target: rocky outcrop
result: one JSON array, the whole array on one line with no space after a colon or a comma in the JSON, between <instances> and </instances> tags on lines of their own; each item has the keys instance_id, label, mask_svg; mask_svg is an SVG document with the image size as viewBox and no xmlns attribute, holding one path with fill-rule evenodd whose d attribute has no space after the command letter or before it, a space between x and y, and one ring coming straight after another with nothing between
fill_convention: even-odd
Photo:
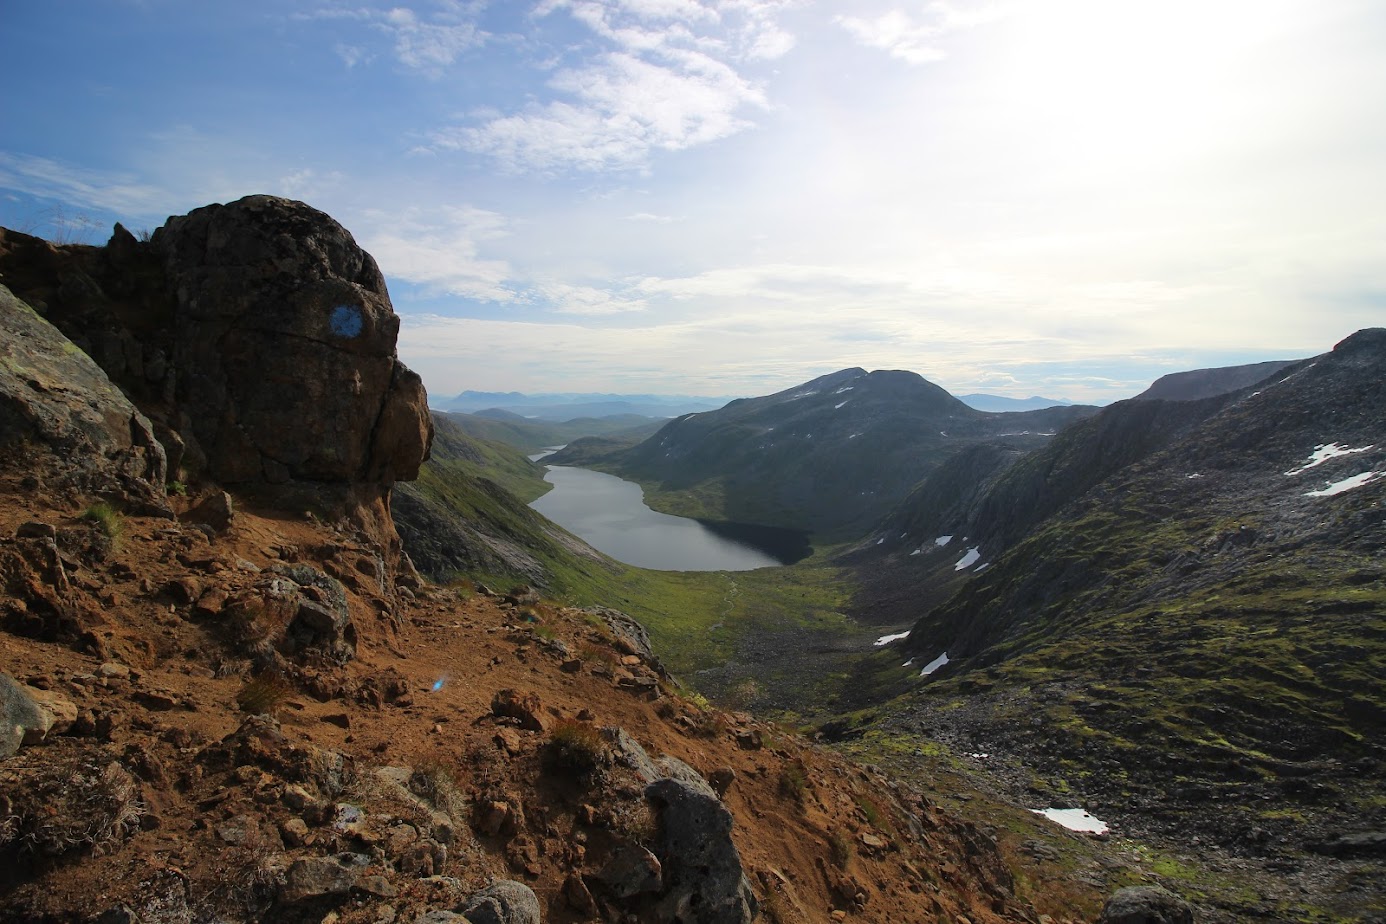
<instances>
[{"instance_id":1,"label":"rocky outcrop","mask_svg":"<svg viewBox=\"0 0 1386 924\"><path fill-rule=\"evenodd\" d=\"M725 804L697 771L679 759L667 756L656 761L623 730L615 729L605 734L618 763L628 767L646 782L645 795L657 813L660 829L648 861L642 862L643 850L631 850L624 858L619 854L595 878L611 892L626 899L650 891L655 895L646 919L663 924L749 924L758 914L758 902L743 869L741 858L731 838L733 819ZM645 883L646 874L651 867L657 882Z\"/></svg>"},{"instance_id":2,"label":"rocky outcrop","mask_svg":"<svg viewBox=\"0 0 1386 924\"><path fill-rule=\"evenodd\" d=\"M164 257L167 280L178 302L174 362L183 374L179 396L214 477L225 483L306 481L391 482L415 477L428 448L432 428L420 379L397 360L394 349L399 327L377 264L338 222L302 203L266 196L251 196L226 205L211 205L171 219L152 236L152 247Z\"/></svg>"},{"instance_id":3,"label":"rocky outcrop","mask_svg":"<svg viewBox=\"0 0 1386 924\"><path fill-rule=\"evenodd\" d=\"M47 473L59 482L52 487L68 487L84 494L110 495L130 499L151 512L164 510L165 453L154 435L153 426L112 383L104 371L51 324L4 286L0 286L0 449L8 461ZM42 465L34 466L35 454L43 456Z\"/></svg>"},{"instance_id":4,"label":"rocky outcrop","mask_svg":"<svg viewBox=\"0 0 1386 924\"><path fill-rule=\"evenodd\" d=\"M647 797L659 808L660 832L655 848L664 866L666 889L658 903L656 921L689 924L748 924L757 917L758 903L744 874L738 853L731 841L732 817L725 805L695 771L673 758L665 758L659 766L671 775L652 783L646 790Z\"/></svg>"}]
</instances>

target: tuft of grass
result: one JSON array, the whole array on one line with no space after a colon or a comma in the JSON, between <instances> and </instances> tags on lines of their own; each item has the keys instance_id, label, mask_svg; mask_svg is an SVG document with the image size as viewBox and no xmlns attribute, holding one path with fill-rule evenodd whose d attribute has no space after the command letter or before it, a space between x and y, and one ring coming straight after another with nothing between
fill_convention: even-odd
<instances>
[{"instance_id":1,"label":"tuft of grass","mask_svg":"<svg viewBox=\"0 0 1386 924\"><path fill-rule=\"evenodd\" d=\"M854 848L851 840L842 830L836 830L829 835L829 845L831 859L834 865L844 870L854 853Z\"/></svg>"},{"instance_id":2,"label":"tuft of grass","mask_svg":"<svg viewBox=\"0 0 1386 924\"><path fill-rule=\"evenodd\" d=\"M80 519L96 526L98 530L114 543L119 541L124 532L123 516L109 502L101 501L90 506L80 515Z\"/></svg>"},{"instance_id":3,"label":"tuft of grass","mask_svg":"<svg viewBox=\"0 0 1386 924\"><path fill-rule=\"evenodd\" d=\"M597 728L589 724L573 720L561 720L553 729L546 747L546 758L548 766L555 771L572 775L580 779L588 779L610 762L610 751Z\"/></svg>"},{"instance_id":4,"label":"tuft of grass","mask_svg":"<svg viewBox=\"0 0 1386 924\"><path fill-rule=\"evenodd\" d=\"M859 796L856 801L859 808L867 820L872 826L883 830L888 827L888 823L879 807L869 798L865 796Z\"/></svg>"},{"instance_id":5,"label":"tuft of grass","mask_svg":"<svg viewBox=\"0 0 1386 924\"><path fill-rule=\"evenodd\" d=\"M577 657L586 662L594 662L612 666L616 665L616 657L612 651L604 647L588 642L578 644L576 651Z\"/></svg>"},{"instance_id":6,"label":"tuft of grass","mask_svg":"<svg viewBox=\"0 0 1386 924\"><path fill-rule=\"evenodd\" d=\"M264 672L248 680L237 694L236 702L241 711L250 715L275 714L291 693L291 688L282 675L274 672Z\"/></svg>"},{"instance_id":7,"label":"tuft of grass","mask_svg":"<svg viewBox=\"0 0 1386 924\"><path fill-rule=\"evenodd\" d=\"M781 771L778 784L779 792L801 806L805 800L808 784L806 769L802 761L796 760L785 765Z\"/></svg>"},{"instance_id":8,"label":"tuft of grass","mask_svg":"<svg viewBox=\"0 0 1386 924\"><path fill-rule=\"evenodd\" d=\"M187 487L186 483L180 480L171 480L166 485L166 490L168 494L179 496L186 496L187 492Z\"/></svg>"},{"instance_id":9,"label":"tuft of grass","mask_svg":"<svg viewBox=\"0 0 1386 924\"><path fill-rule=\"evenodd\" d=\"M458 788L451 764L438 757L427 757L417 762L408 781L408 789L428 801L437 809L449 815L455 822L464 816L465 800Z\"/></svg>"}]
</instances>

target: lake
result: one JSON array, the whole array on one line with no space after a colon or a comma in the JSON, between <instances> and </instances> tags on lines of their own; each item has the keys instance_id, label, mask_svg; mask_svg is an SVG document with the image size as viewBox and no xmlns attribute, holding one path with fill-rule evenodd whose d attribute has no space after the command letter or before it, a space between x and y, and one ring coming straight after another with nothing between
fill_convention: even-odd
<instances>
[{"instance_id":1,"label":"lake","mask_svg":"<svg viewBox=\"0 0 1386 924\"><path fill-rule=\"evenodd\" d=\"M742 524L711 523L659 513L644 505L641 486L605 473L564 466L549 466L544 479L555 487L529 506L584 540L599 551L627 564L654 570L695 571L737 571L790 564L810 554L807 534L798 531Z\"/></svg>"}]
</instances>

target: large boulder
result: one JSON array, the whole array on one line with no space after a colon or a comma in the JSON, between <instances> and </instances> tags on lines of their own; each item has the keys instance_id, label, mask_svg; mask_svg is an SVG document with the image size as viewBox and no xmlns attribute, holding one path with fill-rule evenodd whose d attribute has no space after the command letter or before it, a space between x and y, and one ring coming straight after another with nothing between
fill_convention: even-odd
<instances>
[{"instance_id":1,"label":"large boulder","mask_svg":"<svg viewBox=\"0 0 1386 924\"><path fill-rule=\"evenodd\" d=\"M174 363L179 372L178 402L208 459L209 474L225 484L302 481L388 484L414 478L428 451L432 430L421 379L397 360L395 349L399 325L377 264L335 220L301 202L261 195L204 207L171 219L152 236L152 247L164 257L165 273L177 302Z\"/></svg>"},{"instance_id":2,"label":"large boulder","mask_svg":"<svg viewBox=\"0 0 1386 924\"><path fill-rule=\"evenodd\" d=\"M717 794L692 768L669 756L658 763L667 776L648 785L645 794L659 812L659 833L655 846L663 867L665 890L657 905L655 920L672 924L751 924L758 912L758 903L744 874L737 849L731 840L732 816Z\"/></svg>"},{"instance_id":3,"label":"large boulder","mask_svg":"<svg viewBox=\"0 0 1386 924\"><path fill-rule=\"evenodd\" d=\"M0 285L0 457L83 493L111 495L155 511L166 510L164 453L149 422L112 383L104 371L68 338L4 286Z\"/></svg>"}]
</instances>

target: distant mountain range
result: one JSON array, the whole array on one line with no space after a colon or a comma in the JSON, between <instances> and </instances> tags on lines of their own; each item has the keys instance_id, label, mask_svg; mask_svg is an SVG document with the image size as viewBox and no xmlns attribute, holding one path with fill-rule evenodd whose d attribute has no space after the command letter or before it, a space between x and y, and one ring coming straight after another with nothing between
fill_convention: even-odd
<instances>
[{"instance_id":1,"label":"distant mountain range","mask_svg":"<svg viewBox=\"0 0 1386 924\"><path fill-rule=\"evenodd\" d=\"M955 396L961 401L976 410L992 412L1007 412L1037 410L1053 407L1074 405L1076 402L1063 399L1054 399L1037 396L1020 399L981 393Z\"/></svg>"},{"instance_id":2,"label":"distant mountain range","mask_svg":"<svg viewBox=\"0 0 1386 924\"><path fill-rule=\"evenodd\" d=\"M711 410L724 405L733 398L675 395L576 393L550 393L531 395L515 392L486 392L468 390L448 399L435 399L432 403L435 410L474 413L484 411L507 411L521 418L561 422L581 418L597 418L634 415L646 418L673 418L687 413Z\"/></svg>"},{"instance_id":3,"label":"distant mountain range","mask_svg":"<svg viewBox=\"0 0 1386 924\"><path fill-rule=\"evenodd\" d=\"M676 395L576 393L548 393L532 395L516 392L489 392L468 390L450 398L432 399L434 410L470 413L508 412L520 418L559 421L627 415L668 419L686 414L718 409L738 398L731 396L715 397ZM1034 396L1022 399L978 393L958 396L958 400L976 410L995 412L1027 411L1076 404L1072 401Z\"/></svg>"}]
</instances>

